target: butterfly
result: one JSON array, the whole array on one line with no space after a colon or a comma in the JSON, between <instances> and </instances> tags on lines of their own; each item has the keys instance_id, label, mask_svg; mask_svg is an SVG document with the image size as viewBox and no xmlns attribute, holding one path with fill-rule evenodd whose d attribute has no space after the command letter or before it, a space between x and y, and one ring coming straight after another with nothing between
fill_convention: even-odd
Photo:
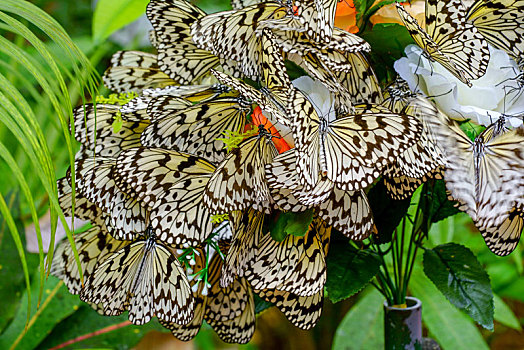
<instances>
[{"instance_id":1,"label":"butterfly","mask_svg":"<svg viewBox=\"0 0 524 350\"><path fill-rule=\"evenodd\" d=\"M329 41L333 34L334 29L335 16L338 0L296 0L295 4L297 8L298 15L301 21L306 26L306 31L310 37L317 38L321 41Z\"/></svg>"},{"instance_id":2,"label":"butterfly","mask_svg":"<svg viewBox=\"0 0 524 350\"><path fill-rule=\"evenodd\" d=\"M243 278L237 278L231 286L224 288L220 287L219 282L223 261L218 252L207 246L195 249L194 262L187 270L192 276L190 283L193 289L193 296L195 300L195 316L189 324L181 325L159 321L163 326L171 330L178 339L185 341L192 339L198 332L204 319L215 330L222 340L227 342L242 343L248 342L254 332L255 320L254 300L251 288ZM217 242L221 245L222 241Z\"/></svg>"},{"instance_id":3,"label":"butterfly","mask_svg":"<svg viewBox=\"0 0 524 350\"><path fill-rule=\"evenodd\" d=\"M295 212L304 211L312 207L317 207L319 217L331 226L344 234L350 239L359 241L368 237L375 229L373 216L365 191L345 191L338 188L328 178L322 177L311 191L305 190L300 183L296 169L296 156L294 150L289 150L277 156L272 163L266 166L266 176L273 198L280 209Z\"/></svg>"},{"instance_id":4,"label":"butterfly","mask_svg":"<svg viewBox=\"0 0 524 350\"><path fill-rule=\"evenodd\" d=\"M116 158L97 156L95 157L80 158L75 161L75 169L76 175L75 182L78 192L89 201L93 203L106 213L105 219L105 223L111 235L118 239L131 240L146 229L146 218L147 214L145 209L137 199L122 191L116 184L113 176L113 172L116 162Z\"/></svg>"},{"instance_id":5,"label":"butterfly","mask_svg":"<svg viewBox=\"0 0 524 350\"><path fill-rule=\"evenodd\" d=\"M522 39L524 35L524 1L520 0L477 0L469 9L466 16L466 20L475 26L485 39L492 45L507 52L511 56L517 59L523 56L524 52L524 40Z\"/></svg>"},{"instance_id":6,"label":"butterfly","mask_svg":"<svg viewBox=\"0 0 524 350\"><path fill-rule=\"evenodd\" d=\"M98 156L107 157L117 156L120 151L130 148L140 146L140 136L144 130L149 124L149 120L144 120L136 116L127 116L126 120L123 120L118 131L115 132L113 125L118 115L122 115L119 106L108 104L103 104L93 105L89 104L84 106L80 106L74 109L73 113L75 130L75 139L81 143L86 149L91 151Z\"/></svg>"},{"instance_id":7,"label":"butterfly","mask_svg":"<svg viewBox=\"0 0 524 350\"><path fill-rule=\"evenodd\" d=\"M204 191L216 168L213 164L202 158L189 154L157 148L146 148L145 147L126 150L115 161L114 176L119 186L139 200L149 211L151 229L159 240L169 244L182 245L186 244L195 245L200 243L207 238L214 228L210 215L215 213L210 212L203 202Z\"/></svg>"},{"instance_id":8,"label":"butterfly","mask_svg":"<svg viewBox=\"0 0 524 350\"><path fill-rule=\"evenodd\" d=\"M217 66L221 63L218 58L207 50L196 47L191 34L191 24L197 21L207 14L188 2L182 0L174 2L167 2L158 0L154 0L149 2L146 13L155 31L158 53L158 64L161 70L167 74L171 78L180 84L188 84L202 77L212 68Z\"/></svg>"},{"instance_id":9,"label":"butterfly","mask_svg":"<svg viewBox=\"0 0 524 350\"><path fill-rule=\"evenodd\" d=\"M501 134L500 122L496 122L491 125L471 141L456 123L440 113L421 115L426 119L433 137L442 148L446 159L446 169L444 174L447 188L450 192L451 197L461 204L461 210L468 212L478 229L486 234L488 245L493 252L500 255L507 255L513 250L516 244L497 244L499 237L504 236L501 240L507 240L507 233L500 232L497 228L508 218L512 209L520 204L524 189L520 185L523 181L521 173L524 166L524 131L520 129L515 129ZM428 102L420 99L417 103L422 105ZM521 235L520 232L509 236Z\"/></svg>"},{"instance_id":10,"label":"butterfly","mask_svg":"<svg viewBox=\"0 0 524 350\"><path fill-rule=\"evenodd\" d=\"M400 4L396 2L397 10L404 24L417 45L423 49L426 57L432 61L438 62L448 70L463 83L472 86L470 80L478 79L485 74L490 57L487 43L474 26L466 21L466 10L460 0L452 0L447 2L436 0L426 0L426 20L425 29L421 28L417 22Z\"/></svg>"},{"instance_id":11,"label":"butterfly","mask_svg":"<svg viewBox=\"0 0 524 350\"><path fill-rule=\"evenodd\" d=\"M294 97L290 115L294 118L293 129L293 137L295 141L296 167L301 184L308 190L312 189L318 181L320 172L341 189L351 191L360 190L371 184L380 175L380 171L385 165L394 161L396 157L404 151L419 137L421 130L421 123L408 115L394 113L378 105L363 105L356 114L345 114L334 120L327 120L327 116L319 115L310 101L298 90L294 90Z\"/></svg>"},{"instance_id":12,"label":"butterfly","mask_svg":"<svg viewBox=\"0 0 524 350\"><path fill-rule=\"evenodd\" d=\"M108 232L98 226L95 226L85 231L74 236L74 243L77 250L83 275L85 281L94 273L96 264L102 261L109 255L131 243L128 241L121 241L113 239ZM56 248L51 266L50 274L63 280L68 289L71 294L79 294L82 288L82 284L78 268L70 242L65 238Z\"/></svg>"},{"instance_id":13,"label":"butterfly","mask_svg":"<svg viewBox=\"0 0 524 350\"><path fill-rule=\"evenodd\" d=\"M125 309L129 309L129 320L133 323L139 325L147 323L154 316L163 321L184 324L190 323L193 317L194 302L191 289L184 271L178 260L167 247L158 241L149 227L143 236L110 255L104 261L99 262L90 276L80 294L80 298L85 301L103 304L105 314L112 315L121 313Z\"/></svg>"},{"instance_id":14,"label":"butterfly","mask_svg":"<svg viewBox=\"0 0 524 350\"><path fill-rule=\"evenodd\" d=\"M243 141L227 155L225 159L219 164L204 190L204 203L210 211L216 214L228 213L233 211L244 210L250 207L257 210L267 212L271 210L272 202L265 178L264 166L272 162L278 152L272 141L273 135L262 125L258 125L258 135L247 138Z\"/></svg>"},{"instance_id":15,"label":"butterfly","mask_svg":"<svg viewBox=\"0 0 524 350\"><path fill-rule=\"evenodd\" d=\"M322 287L318 292L308 296L300 296L293 293L274 289L270 289L254 290L262 299L274 304L286 317L291 323L300 328L305 330L310 329L315 326L319 319L322 312L323 300L324 295ZM328 253L330 234L326 231L331 229L320 223L318 226L320 234L322 238L322 249L325 257Z\"/></svg>"},{"instance_id":16,"label":"butterfly","mask_svg":"<svg viewBox=\"0 0 524 350\"><path fill-rule=\"evenodd\" d=\"M234 96L229 87L219 84L202 84L200 85L184 85L170 86L163 88L159 88L143 89L142 95L134 98L122 106L120 110L123 119L129 121L142 121L152 119L159 119L158 114L170 114L189 107L196 103L204 102L215 98L219 96Z\"/></svg>"},{"instance_id":17,"label":"butterfly","mask_svg":"<svg viewBox=\"0 0 524 350\"><path fill-rule=\"evenodd\" d=\"M104 222L105 213L97 206L76 192L75 196L74 217L87 221L90 221L94 224L101 226ZM65 215L72 217L73 199L72 189L68 177L64 177L57 180L57 184L59 205Z\"/></svg>"},{"instance_id":18,"label":"butterfly","mask_svg":"<svg viewBox=\"0 0 524 350\"><path fill-rule=\"evenodd\" d=\"M191 31L194 41L199 48L210 51L215 55L224 59L237 62L240 66L239 69L248 77L254 79L259 75L259 69L257 63L258 47L258 39L255 33L258 23L266 19L283 17L287 11L285 6L275 2L266 2L257 4L238 10L223 11L207 15L207 16L200 18L192 24Z\"/></svg>"},{"instance_id":19,"label":"butterfly","mask_svg":"<svg viewBox=\"0 0 524 350\"><path fill-rule=\"evenodd\" d=\"M429 126L422 115L432 115L438 113L435 106L427 101L424 104L412 103L413 98L406 101L402 110L420 121L423 127L419 140L412 146L399 155L395 161L385 167L383 174L383 179L389 194L395 199L399 200L407 198L412 195L421 183L432 177L440 179L445 165L445 158L442 149L438 146L437 141L432 136ZM391 101L393 107L398 108L400 104L404 104L401 97L396 103L395 100ZM420 101L425 98L419 96L416 101ZM400 98L398 97L391 97L394 99Z\"/></svg>"},{"instance_id":20,"label":"butterfly","mask_svg":"<svg viewBox=\"0 0 524 350\"><path fill-rule=\"evenodd\" d=\"M157 56L153 54L137 51L119 51L111 57L111 65L104 73L102 78L105 85L111 90L122 93L132 91L139 93L146 88L154 88L168 86L176 83L166 74L159 69L157 62Z\"/></svg>"},{"instance_id":21,"label":"butterfly","mask_svg":"<svg viewBox=\"0 0 524 350\"><path fill-rule=\"evenodd\" d=\"M168 98L160 98L155 101L151 112L155 111L153 123L143 131L141 141L144 146L155 147L187 152L208 159L213 162L219 162L224 158L226 151L224 142L220 139L226 131L239 132L243 130L246 123L246 118L251 109L251 104L242 97L218 97L212 100L183 108L175 106L180 103L181 98L172 97Z\"/></svg>"},{"instance_id":22,"label":"butterfly","mask_svg":"<svg viewBox=\"0 0 524 350\"><path fill-rule=\"evenodd\" d=\"M326 279L326 270L325 257L322 243L324 238L329 239L331 229L322 220L317 218L310 225L307 233L302 237L291 235L286 236L282 242L275 241L268 232L262 237L256 251L256 260L249 264L244 272L246 278L255 290L274 289L289 292L299 296L310 296L319 292L324 286Z\"/></svg>"},{"instance_id":23,"label":"butterfly","mask_svg":"<svg viewBox=\"0 0 524 350\"><path fill-rule=\"evenodd\" d=\"M229 86L238 91L241 95L257 104L277 122L285 126L289 126L289 121L286 114L291 86L290 80L286 70L282 53L276 44L272 32L266 29L262 33L258 49L260 53L260 60L261 82L262 88L258 90L240 80L217 71L212 70L213 75L222 83Z\"/></svg>"},{"instance_id":24,"label":"butterfly","mask_svg":"<svg viewBox=\"0 0 524 350\"><path fill-rule=\"evenodd\" d=\"M230 286L236 277L243 277L247 268L253 261L256 257L256 253L262 236L262 229L265 216L263 212L251 208L244 211L234 211L229 214L231 227L233 234L231 242L228 246L225 260L222 267L220 285L224 287Z\"/></svg>"},{"instance_id":25,"label":"butterfly","mask_svg":"<svg viewBox=\"0 0 524 350\"><path fill-rule=\"evenodd\" d=\"M340 83L349 93L351 97L350 99L353 105L369 103L374 104L382 103L383 99L382 91L379 84L378 79L374 71L363 52L356 52L354 53L348 53L345 55L349 62L350 62L351 68L348 72L334 68L334 74ZM397 111L391 110L394 112L399 113Z\"/></svg>"}]
</instances>

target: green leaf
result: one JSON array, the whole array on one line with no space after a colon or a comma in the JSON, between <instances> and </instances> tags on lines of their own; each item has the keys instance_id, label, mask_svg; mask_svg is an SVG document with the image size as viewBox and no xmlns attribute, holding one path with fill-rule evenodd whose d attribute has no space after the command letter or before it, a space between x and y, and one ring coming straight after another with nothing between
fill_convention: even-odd
<instances>
[{"instance_id":1,"label":"green leaf","mask_svg":"<svg viewBox=\"0 0 524 350\"><path fill-rule=\"evenodd\" d=\"M131 324L128 320L128 316L127 312L118 316L102 316L86 304L82 303L79 310L58 324L39 346L38 349L48 349L72 340L78 337L85 337L85 340L73 343L72 348L76 349L81 348L129 349L136 345L146 333L152 330L167 332L168 330L161 326L155 318L146 324L138 326Z\"/></svg>"},{"instance_id":2,"label":"green leaf","mask_svg":"<svg viewBox=\"0 0 524 350\"><path fill-rule=\"evenodd\" d=\"M380 266L380 259L377 254L369 250L357 249L347 241L331 245L327 259L327 276L326 287L329 299L334 303L338 302L351 296L365 287L374 276L378 273Z\"/></svg>"},{"instance_id":3,"label":"green leaf","mask_svg":"<svg viewBox=\"0 0 524 350\"><path fill-rule=\"evenodd\" d=\"M430 199L431 207L429 213L431 222L435 223L448 217L456 214L460 212L455 206L455 203L449 200L447 194L444 180L435 180L433 188L433 193L427 195L431 196Z\"/></svg>"},{"instance_id":4,"label":"green leaf","mask_svg":"<svg viewBox=\"0 0 524 350\"><path fill-rule=\"evenodd\" d=\"M117 113L117 114L112 124L113 132L115 134L119 132L123 125L123 121L122 117L120 113Z\"/></svg>"},{"instance_id":5,"label":"green leaf","mask_svg":"<svg viewBox=\"0 0 524 350\"><path fill-rule=\"evenodd\" d=\"M420 265L416 263L410 283L410 290L422 303L422 318L432 337L440 344L442 349L464 349L487 350L489 349L481 334L470 318L447 302L444 296L424 274Z\"/></svg>"},{"instance_id":6,"label":"green leaf","mask_svg":"<svg viewBox=\"0 0 524 350\"><path fill-rule=\"evenodd\" d=\"M367 0L354 0L353 2L355 6L356 10L356 22L359 27L362 25L361 21L367 9Z\"/></svg>"},{"instance_id":7,"label":"green leaf","mask_svg":"<svg viewBox=\"0 0 524 350\"><path fill-rule=\"evenodd\" d=\"M379 23L373 26L372 30L366 30L362 32L362 38L368 42L373 48L371 55L377 75L383 78L387 77L387 70L394 72L393 65L395 61L404 56L404 48L410 44L414 44L413 40L404 26L390 23L386 24Z\"/></svg>"},{"instance_id":8,"label":"green leaf","mask_svg":"<svg viewBox=\"0 0 524 350\"><path fill-rule=\"evenodd\" d=\"M509 306L496 294L494 294L494 309L495 307L494 316L495 320L508 327L521 331L522 329L521 325L520 325L519 321Z\"/></svg>"},{"instance_id":9,"label":"green leaf","mask_svg":"<svg viewBox=\"0 0 524 350\"><path fill-rule=\"evenodd\" d=\"M93 17L93 40L96 42L101 42L115 32L138 18L145 13L146 7L150 0L99 0L96 6Z\"/></svg>"},{"instance_id":10,"label":"green leaf","mask_svg":"<svg viewBox=\"0 0 524 350\"><path fill-rule=\"evenodd\" d=\"M273 239L280 242L285 239L287 235L293 235L301 237L306 234L313 219L314 209L310 209L302 212L281 212L271 221L269 223L268 229Z\"/></svg>"},{"instance_id":11,"label":"green leaf","mask_svg":"<svg viewBox=\"0 0 524 350\"><path fill-rule=\"evenodd\" d=\"M489 276L482 267L473 253L467 248L461 245L453 243L448 243L425 251L423 261L424 271L429 278L435 285L452 304L468 313L475 321L487 329L493 330L493 317L494 313L493 298Z\"/></svg>"},{"instance_id":12,"label":"green leaf","mask_svg":"<svg viewBox=\"0 0 524 350\"><path fill-rule=\"evenodd\" d=\"M384 349L384 327L383 312L384 298L377 290L373 289L365 295L350 309L341 322L336 331L333 342L333 350Z\"/></svg>"},{"instance_id":13,"label":"green leaf","mask_svg":"<svg viewBox=\"0 0 524 350\"><path fill-rule=\"evenodd\" d=\"M7 324L12 318L20 305L25 283L24 275L22 267L17 262L19 258L17 249L15 243L9 235L7 226L2 217L0 217L0 280L5 282L0 284L0 331L5 328ZM15 218L19 216L19 204L17 196L12 200L12 195L6 195L8 203L12 203L9 208ZM29 271L33 271L38 265L38 255L34 254L27 254L26 259ZM18 232L23 232L24 228L21 221L15 219L15 222ZM25 235L21 235L22 245L25 246Z\"/></svg>"},{"instance_id":14,"label":"green leaf","mask_svg":"<svg viewBox=\"0 0 524 350\"><path fill-rule=\"evenodd\" d=\"M27 300L24 295L21 306L12 322L7 328L0 338L0 349L34 349L60 321L69 316L77 310L81 302L78 296L71 295L62 281L51 275L45 282L42 302L37 306L38 302L35 297L32 299L31 308L31 317L26 331L25 327L27 316ZM33 278L34 282L31 287L32 293L37 293L39 286L38 271Z\"/></svg>"},{"instance_id":15,"label":"green leaf","mask_svg":"<svg viewBox=\"0 0 524 350\"><path fill-rule=\"evenodd\" d=\"M368 196L369 202L373 213L378 234L378 238L377 243L381 244L386 243L391 241L393 232L407 212L410 205L411 200L410 198L400 201L392 199L386 192L386 188L383 182L380 181L369 191Z\"/></svg>"}]
</instances>

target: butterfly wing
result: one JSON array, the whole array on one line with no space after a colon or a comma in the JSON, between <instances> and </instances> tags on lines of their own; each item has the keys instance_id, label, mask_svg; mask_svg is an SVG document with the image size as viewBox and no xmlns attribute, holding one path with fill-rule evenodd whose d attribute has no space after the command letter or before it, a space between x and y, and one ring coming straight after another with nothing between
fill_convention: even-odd
<instances>
[{"instance_id":1,"label":"butterfly wing","mask_svg":"<svg viewBox=\"0 0 524 350\"><path fill-rule=\"evenodd\" d=\"M243 212L238 211L230 213L230 220L233 230L233 236L231 244L222 267L222 274L219 286L226 287L232 284L236 276L244 277L245 271L255 257L256 253L262 233L262 228L264 220L264 214L251 208Z\"/></svg>"},{"instance_id":2,"label":"butterfly wing","mask_svg":"<svg viewBox=\"0 0 524 350\"><path fill-rule=\"evenodd\" d=\"M238 147L233 149L220 164L206 186L204 197L204 202L211 212L218 214L247 209L251 207L260 211L270 211L272 201L265 177L265 165L271 163L273 159L278 153L271 139L271 135L261 134L249 138L240 143Z\"/></svg>"},{"instance_id":3,"label":"butterfly wing","mask_svg":"<svg viewBox=\"0 0 524 350\"><path fill-rule=\"evenodd\" d=\"M289 235L281 242L274 241L269 233L263 237L257 251L257 259L246 269L246 278L255 289L276 289L289 292L301 296L311 296L322 289L326 279L326 272L325 257L322 244L323 236L330 236L331 230L322 220L316 218L310 225L308 232L302 237Z\"/></svg>"},{"instance_id":4,"label":"butterfly wing","mask_svg":"<svg viewBox=\"0 0 524 350\"><path fill-rule=\"evenodd\" d=\"M224 142L220 139L226 131L240 132L244 127L247 115L251 110L251 106L245 100L235 97L224 97L205 102L187 108L163 118L154 121L149 127L145 129L141 137L143 146L156 147L186 152L204 157L214 162L219 162L224 158L226 151Z\"/></svg>"},{"instance_id":5,"label":"butterfly wing","mask_svg":"<svg viewBox=\"0 0 524 350\"><path fill-rule=\"evenodd\" d=\"M166 243L180 245L187 243L193 245L198 244L205 239L212 231L212 223L209 210L204 206L202 199L204 188L216 167L202 158L184 153L154 148L136 148L123 152L116 161L115 176L121 186L126 186L127 191L134 194L144 205L150 209L150 222L158 239Z\"/></svg>"},{"instance_id":6,"label":"butterfly wing","mask_svg":"<svg viewBox=\"0 0 524 350\"><path fill-rule=\"evenodd\" d=\"M296 170L299 176L300 183L307 190L312 189L318 181L320 169L320 159L319 155L320 151L320 140L319 129L320 119L312 104L302 93L297 90L293 90L289 114L293 119L292 129L293 133L293 138L295 142Z\"/></svg>"},{"instance_id":7,"label":"butterfly wing","mask_svg":"<svg viewBox=\"0 0 524 350\"><path fill-rule=\"evenodd\" d=\"M96 225L88 230L74 236L75 246L77 250L84 279L86 281L94 271L97 263L102 261L110 254L131 243L127 241L119 241L112 238L108 233ZM82 287L82 283L73 251L69 241L65 238L58 246L54 254L50 272L53 275L63 280L71 294L79 294Z\"/></svg>"},{"instance_id":8,"label":"butterfly wing","mask_svg":"<svg viewBox=\"0 0 524 350\"><path fill-rule=\"evenodd\" d=\"M119 51L111 57L111 65L104 73L102 78L105 85L111 90L122 93L133 91L138 93L147 88L154 88L167 86L175 83L168 75L160 70L157 63L157 56L153 54L137 51Z\"/></svg>"},{"instance_id":9,"label":"butterfly wing","mask_svg":"<svg viewBox=\"0 0 524 350\"><path fill-rule=\"evenodd\" d=\"M105 213L110 214L107 223L110 223L110 227L121 228L114 230L109 230L119 239L133 239L138 234L145 231L146 226L145 221L146 213L144 208L139 204L135 198L122 191L116 184L112 174L115 163L115 158L100 157L80 158L75 163L76 176L75 183L80 194L93 203L101 208Z\"/></svg>"},{"instance_id":10,"label":"butterfly wing","mask_svg":"<svg viewBox=\"0 0 524 350\"><path fill-rule=\"evenodd\" d=\"M300 296L287 292L275 290L265 289L260 291L256 290L255 291L262 299L275 305L286 317L292 324L299 328L306 330L310 329L316 325L321 315L324 295L322 290L311 296Z\"/></svg>"},{"instance_id":11,"label":"butterfly wing","mask_svg":"<svg viewBox=\"0 0 524 350\"><path fill-rule=\"evenodd\" d=\"M215 55L221 58L239 62L243 73L249 77L256 78L259 73L257 62L257 48L258 40L255 33L258 23L266 19L273 18L285 15L286 12L280 4L268 2L257 4L238 10L224 11L208 15L195 22L192 26L192 30L193 38L199 48L211 51Z\"/></svg>"},{"instance_id":12,"label":"butterfly wing","mask_svg":"<svg viewBox=\"0 0 524 350\"><path fill-rule=\"evenodd\" d=\"M112 124L120 113L119 106L109 105L98 105L96 107L89 105L77 107L73 112L75 128L75 139L80 142L85 148L94 152L97 156L108 157L114 157L122 150L134 147L140 146L140 135L149 124L148 120L134 121L123 120L120 129L115 132Z\"/></svg>"},{"instance_id":13,"label":"butterfly wing","mask_svg":"<svg viewBox=\"0 0 524 350\"><path fill-rule=\"evenodd\" d=\"M511 56L517 59L524 54L524 18L524 2L520 0L491 0L487 1L481 0L477 0L467 12L466 20L473 24L488 42L494 46L505 51Z\"/></svg>"},{"instance_id":14,"label":"butterfly wing","mask_svg":"<svg viewBox=\"0 0 524 350\"><path fill-rule=\"evenodd\" d=\"M184 272L177 259L163 246L148 239L138 241L126 246L113 254L95 268L95 272L90 277L81 293L82 300L98 303L103 302L106 315L129 307L129 319L135 324L146 324L154 314L163 321L184 324L189 323L193 316L193 300L190 287Z\"/></svg>"},{"instance_id":15,"label":"butterfly wing","mask_svg":"<svg viewBox=\"0 0 524 350\"><path fill-rule=\"evenodd\" d=\"M511 253L516 247L520 239L520 237L524 228L524 215L521 209L513 209L509 214L507 218L498 226L484 227L479 229L487 245L492 252L500 256L505 256Z\"/></svg>"},{"instance_id":16,"label":"butterfly wing","mask_svg":"<svg viewBox=\"0 0 524 350\"><path fill-rule=\"evenodd\" d=\"M406 114L397 114L384 110L378 106L371 106L360 112L340 118L330 123L324 138L323 148L326 164L326 176L342 188L351 191L364 188L373 182L380 174L379 170L389 163L393 162L399 154L403 152L419 138L422 127L420 122Z\"/></svg>"}]
</instances>

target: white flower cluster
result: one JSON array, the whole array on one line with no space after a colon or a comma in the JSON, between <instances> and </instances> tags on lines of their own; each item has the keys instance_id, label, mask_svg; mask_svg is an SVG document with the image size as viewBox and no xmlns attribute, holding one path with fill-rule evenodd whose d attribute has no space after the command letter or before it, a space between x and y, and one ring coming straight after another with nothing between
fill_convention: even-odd
<instances>
[{"instance_id":1,"label":"white flower cluster","mask_svg":"<svg viewBox=\"0 0 524 350\"><path fill-rule=\"evenodd\" d=\"M474 122L487 126L491 124L503 114L510 126L517 127L523 124L524 110L524 96L518 82L520 72L515 62L503 51L490 47L490 61L485 75L479 79L471 81L471 88L464 84L439 63L431 62L427 59L420 47L414 45L410 45L405 48L406 56L396 61L394 67L400 76L407 81L411 90L415 92L420 92L434 100L440 110L452 118L459 120L470 119Z\"/></svg>"}]
</instances>

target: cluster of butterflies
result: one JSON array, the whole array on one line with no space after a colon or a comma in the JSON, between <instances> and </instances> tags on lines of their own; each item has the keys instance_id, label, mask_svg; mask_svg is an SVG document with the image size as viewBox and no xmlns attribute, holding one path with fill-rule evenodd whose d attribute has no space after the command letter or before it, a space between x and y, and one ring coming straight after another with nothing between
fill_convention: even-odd
<instances>
[{"instance_id":1,"label":"cluster of butterflies","mask_svg":"<svg viewBox=\"0 0 524 350\"><path fill-rule=\"evenodd\" d=\"M359 37L332 26L337 0L281 2L233 1L233 10L208 15L185 0L151 0L146 12L154 28L150 38L158 54L130 51L115 53L103 79L106 85L117 93L135 92L138 96L121 104L102 103L78 107L74 112L74 133L81 146L75 160L75 171L58 180L60 204L65 213L91 222L92 228L75 235L83 281L68 240L58 246L50 272L63 280L69 289L104 315L117 315L128 310L131 322L143 325L154 316L180 340L191 340L198 332L204 319L225 342L248 343L255 329L254 294L276 306L296 326L307 330L316 324L321 313L331 230L337 230L352 240L362 241L377 231L365 191L377 181L383 181L393 199L407 199L427 178L445 178L451 196L474 219L491 250L500 255L510 254L518 242L523 225L524 130L506 130L503 119L494 123L472 141L427 99L412 93L400 78L383 91L365 55L371 47ZM461 2L427 0L426 32L399 5L399 10L411 34L428 55L465 80L477 78L472 72L485 71L487 46L467 20ZM334 96L332 110L326 116L312 98L291 83L284 60L291 61L321 83ZM274 239L266 227L282 211L299 212L313 210L314 216L304 236L287 235L281 242ZM516 20L507 7L520 1L481 1L471 11L482 24L488 11L507 21ZM506 36L516 44L507 49L520 48L520 36ZM251 113L257 104L267 118ZM500 35L486 37L500 44Z\"/></svg>"}]
</instances>

